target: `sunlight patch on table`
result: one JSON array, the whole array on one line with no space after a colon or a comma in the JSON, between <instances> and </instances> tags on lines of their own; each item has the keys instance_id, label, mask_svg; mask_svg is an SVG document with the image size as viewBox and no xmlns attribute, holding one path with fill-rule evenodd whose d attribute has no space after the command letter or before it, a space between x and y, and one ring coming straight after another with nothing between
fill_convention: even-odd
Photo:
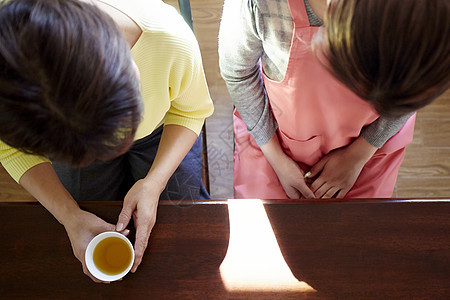
<instances>
[{"instance_id":1,"label":"sunlight patch on table","mask_svg":"<svg viewBox=\"0 0 450 300\"><path fill-rule=\"evenodd\" d=\"M306 283L296 279L283 257L261 200L255 199L229 199L228 204L230 227L230 238L226 256L220 267L220 273L226 289L232 291L291 291L314 292L316 291Z\"/></svg>"}]
</instances>

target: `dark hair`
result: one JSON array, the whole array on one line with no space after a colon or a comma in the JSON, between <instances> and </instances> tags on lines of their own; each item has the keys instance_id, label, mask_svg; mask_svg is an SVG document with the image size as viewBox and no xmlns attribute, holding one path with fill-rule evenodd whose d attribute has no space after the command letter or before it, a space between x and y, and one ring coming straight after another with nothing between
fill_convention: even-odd
<instances>
[{"instance_id":1,"label":"dark hair","mask_svg":"<svg viewBox=\"0 0 450 300\"><path fill-rule=\"evenodd\" d=\"M88 161L105 158L121 151L133 138L140 120L141 104L138 81L133 68L129 47L115 23L111 18L93 5L73 0L13 0L0 3L0 139L7 144L22 151L45 156L75 165Z\"/></svg>"},{"instance_id":2,"label":"dark hair","mask_svg":"<svg viewBox=\"0 0 450 300\"><path fill-rule=\"evenodd\" d=\"M316 51L320 49L326 58L325 64L334 76L359 96L371 103L380 115L395 117L418 109L430 103L449 88L450 76L450 1L446 0L333 0L329 5L325 20L325 30L323 35L319 35L314 42Z\"/></svg>"}]
</instances>

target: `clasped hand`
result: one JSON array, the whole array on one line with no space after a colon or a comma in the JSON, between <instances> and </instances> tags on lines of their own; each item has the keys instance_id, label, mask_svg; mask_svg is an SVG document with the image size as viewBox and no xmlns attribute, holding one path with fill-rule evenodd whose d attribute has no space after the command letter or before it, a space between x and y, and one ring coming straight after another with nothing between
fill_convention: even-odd
<instances>
[{"instance_id":1,"label":"clasped hand","mask_svg":"<svg viewBox=\"0 0 450 300\"><path fill-rule=\"evenodd\" d=\"M351 155L347 148L343 148L339 149L336 149L325 156L316 164L311 168L309 180L311 181L310 187L316 198L343 198L350 190L353 186L362 170L366 162Z\"/></svg>"},{"instance_id":2,"label":"clasped hand","mask_svg":"<svg viewBox=\"0 0 450 300\"><path fill-rule=\"evenodd\" d=\"M305 180L304 176L305 174L300 168L296 162L287 156L280 162L276 172L281 183L286 193L289 198L300 198L301 196L307 198L343 198L353 186L367 161L368 160L358 155L348 147L344 147L330 152L311 168L309 177Z\"/></svg>"}]
</instances>

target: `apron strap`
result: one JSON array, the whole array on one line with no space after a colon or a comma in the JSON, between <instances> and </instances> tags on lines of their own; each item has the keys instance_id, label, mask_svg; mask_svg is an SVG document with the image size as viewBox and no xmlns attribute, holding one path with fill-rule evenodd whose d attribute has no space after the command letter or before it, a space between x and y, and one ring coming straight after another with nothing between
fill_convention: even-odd
<instances>
[{"instance_id":1,"label":"apron strap","mask_svg":"<svg viewBox=\"0 0 450 300\"><path fill-rule=\"evenodd\" d=\"M291 16L292 16L295 27L309 27L310 25L306 10L305 4L304 1L306 0L288 0L288 4L290 9Z\"/></svg>"}]
</instances>

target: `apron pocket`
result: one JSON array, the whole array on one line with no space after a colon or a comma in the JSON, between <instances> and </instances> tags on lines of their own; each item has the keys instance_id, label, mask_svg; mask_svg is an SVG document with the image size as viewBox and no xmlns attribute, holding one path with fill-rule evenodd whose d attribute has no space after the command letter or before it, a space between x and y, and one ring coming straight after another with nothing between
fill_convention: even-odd
<instances>
[{"instance_id":1,"label":"apron pocket","mask_svg":"<svg viewBox=\"0 0 450 300\"><path fill-rule=\"evenodd\" d=\"M311 166L315 164L321 159L323 155L321 149L322 137L318 135L310 138L306 140L297 140L293 139L288 136L282 131L279 128L277 131L281 146L286 154L296 161L302 163L306 165Z\"/></svg>"}]
</instances>

